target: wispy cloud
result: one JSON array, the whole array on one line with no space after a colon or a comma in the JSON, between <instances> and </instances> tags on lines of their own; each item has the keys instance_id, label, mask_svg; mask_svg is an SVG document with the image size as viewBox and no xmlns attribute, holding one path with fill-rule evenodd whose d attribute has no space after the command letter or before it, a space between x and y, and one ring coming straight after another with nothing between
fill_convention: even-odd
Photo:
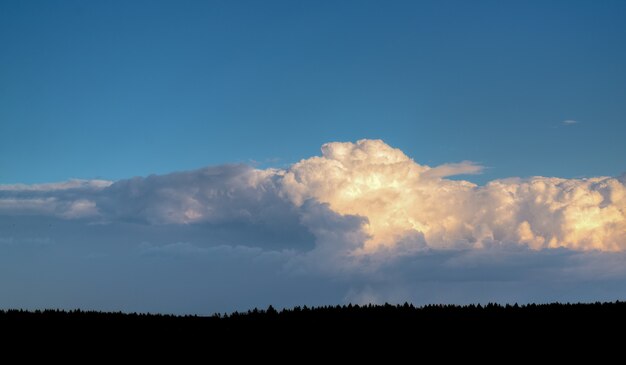
<instances>
[{"instance_id":1,"label":"wispy cloud","mask_svg":"<svg viewBox=\"0 0 626 365\"><path fill-rule=\"evenodd\" d=\"M575 120L570 119L562 121L562 125L570 126L572 125L579 124L580 122Z\"/></svg>"}]
</instances>

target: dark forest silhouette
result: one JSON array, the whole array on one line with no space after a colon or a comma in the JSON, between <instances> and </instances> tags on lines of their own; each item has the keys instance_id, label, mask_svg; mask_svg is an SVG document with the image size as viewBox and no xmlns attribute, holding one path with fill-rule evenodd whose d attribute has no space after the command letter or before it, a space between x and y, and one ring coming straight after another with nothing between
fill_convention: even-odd
<instances>
[{"instance_id":1,"label":"dark forest silhouette","mask_svg":"<svg viewBox=\"0 0 626 365\"><path fill-rule=\"evenodd\" d=\"M486 305L475 304L465 305L429 305L418 307L408 303L393 305L389 304L379 305L344 305L311 307L299 306L278 311L271 305L266 309L252 309L245 312L217 313L209 316L111 312L72 310L68 311L53 309L31 311L14 309L0 310L0 323L7 325L17 321L23 324L34 324L61 321L69 323L80 323L81 321L138 324L151 322L163 325L178 324L184 325L193 324L213 326L248 324L268 322L275 324L285 324L301 322L320 323L341 322L362 323L391 323L396 322L429 324L433 322L461 324L467 322L479 321L483 323L503 321L566 321L573 320L579 321L626 320L626 302L615 302L529 304L523 305L490 303Z\"/></svg>"},{"instance_id":2,"label":"dark forest silhouette","mask_svg":"<svg viewBox=\"0 0 626 365\"><path fill-rule=\"evenodd\" d=\"M158 356L161 350L221 348L261 349L297 348L301 351L311 351L311 343L335 351L349 352L358 348L359 354L366 357L368 351L380 351L384 348L396 348L405 351L432 351L443 346L451 350L460 346L475 351L494 347L521 350L542 348L561 349L553 345L557 343L584 349L592 345L616 349L621 348L621 333L626 324L626 302L597 303L565 304L560 303L519 305L430 305L419 307L406 303L402 305L356 305L309 307L305 306L279 310L268 308L208 316L184 316L115 312L44 310L37 311L11 310L0 311L0 328L5 346L10 342L21 344L33 342L61 348L69 343L78 344L93 351L101 351L105 343L110 348L140 351L139 342L150 346L152 356Z\"/></svg>"}]
</instances>

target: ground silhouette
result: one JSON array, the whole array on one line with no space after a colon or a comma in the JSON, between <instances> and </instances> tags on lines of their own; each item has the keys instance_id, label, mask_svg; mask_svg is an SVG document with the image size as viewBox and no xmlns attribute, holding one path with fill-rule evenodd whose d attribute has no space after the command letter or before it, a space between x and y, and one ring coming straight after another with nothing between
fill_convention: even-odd
<instances>
[{"instance_id":1,"label":"ground silhouette","mask_svg":"<svg viewBox=\"0 0 626 365\"><path fill-rule=\"evenodd\" d=\"M138 342L169 348L176 344L191 348L231 346L237 344L244 348L282 346L301 349L316 344L345 351L350 346L366 349L400 347L404 349L418 348L425 352L444 345L468 349L496 346L500 348L534 348L562 343L582 349L594 344L607 348L621 348L621 334L626 323L626 302L603 303L501 305L497 304L477 305L431 305L416 307L407 303L400 305L354 305L310 307L306 306L277 310L272 307L210 316L184 316L113 312L45 310L38 311L8 310L0 311L0 326L4 338L23 340L59 341L90 346L125 346L135 349Z\"/></svg>"}]
</instances>

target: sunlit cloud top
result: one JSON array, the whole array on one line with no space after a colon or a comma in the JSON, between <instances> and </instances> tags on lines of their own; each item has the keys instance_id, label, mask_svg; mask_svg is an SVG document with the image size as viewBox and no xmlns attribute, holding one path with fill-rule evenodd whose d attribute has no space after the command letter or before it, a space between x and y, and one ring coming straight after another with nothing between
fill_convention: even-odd
<instances>
[{"instance_id":1,"label":"sunlit cloud top","mask_svg":"<svg viewBox=\"0 0 626 365\"><path fill-rule=\"evenodd\" d=\"M283 183L284 191L298 205L305 199L312 198L328 204L336 212L367 217L365 229L371 237L365 248L372 249L381 245L392 246L408 237L418 238L414 244L437 248L462 247L482 247L492 243L511 242L527 245L535 249L563 247L578 249L620 250L626 248L626 188L617 178L600 177L585 179L540 178L495 180L481 187L466 181L448 180L446 176L480 172L480 166L467 162L430 167L418 164L398 150L390 147L380 140L362 140L355 143L330 143L323 146L321 157L314 157L297 163L286 172Z\"/></svg>"}]
</instances>

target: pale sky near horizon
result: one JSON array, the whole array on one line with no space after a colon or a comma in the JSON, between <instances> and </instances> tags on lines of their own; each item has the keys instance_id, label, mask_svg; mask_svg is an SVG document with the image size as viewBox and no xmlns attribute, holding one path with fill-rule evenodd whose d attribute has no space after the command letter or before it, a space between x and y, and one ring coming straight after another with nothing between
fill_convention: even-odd
<instances>
[{"instance_id":1,"label":"pale sky near horizon","mask_svg":"<svg viewBox=\"0 0 626 365\"><path fill-rule=\"evenodd\" d=\"M257 307L357 303L569 302L625 299L626 276L626 2L620 1L91 1L8 1L0 4L0 308L65 308L205 314Z\"/></svg>"}]
</instances>

